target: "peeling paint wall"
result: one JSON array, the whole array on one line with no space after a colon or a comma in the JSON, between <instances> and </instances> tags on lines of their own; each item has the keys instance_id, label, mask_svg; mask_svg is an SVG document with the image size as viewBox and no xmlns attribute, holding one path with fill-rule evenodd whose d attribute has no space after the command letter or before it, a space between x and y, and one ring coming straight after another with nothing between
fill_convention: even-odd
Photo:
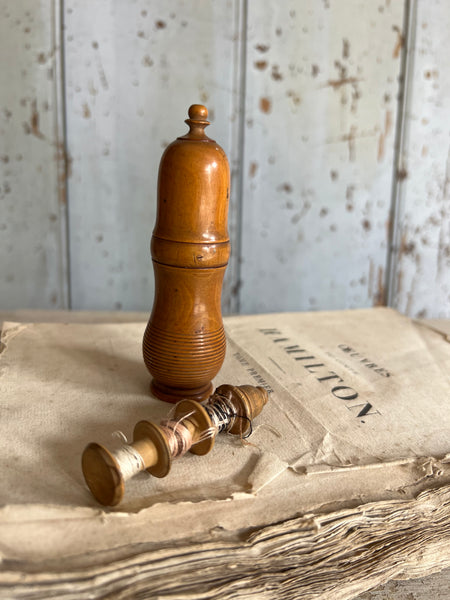
<instances>
[{"instance_id":1,"label":"peeling paint wall","mask_svg":"<svg viewBox=\"0 0 450 600\"><path fill-rule=\"evenodd\" d=\"M410 18L412 31L407 58L407 83L404 107L404 135L400 146L396 168L397 184L390 292L390 302L404 313L419 317L450 317L450 77L449 64L450 42L448 34L450 27L450 5L443 0L434 0L430 3L420 2L412 5Z\"/></svg>"},{"instance_id":2,"label":"peeling paint wall","mask_svg":"<svg viewBox=\"0 0 450 600\"><path fill-rule=\"evenodd\" d=\"M68 281L66 235L66 159L61 119L62 103L59 51L60 28L58 6L51 0L9 2L1 0L0 5L0 284L0 304L1 308L27 307L64 308L68 302Z\"/></svg>"},{"instance_id":3,"label":"peeling paint wall","mask_svg":"<svg viewBox=\"0 0 450 600\"><path fill-rule=\"evenodd\" d=\"M183 132L187 108L193 102L205 103L211 112L209 134L223 146L230 160L232 175L230 230L233 248L224 288L224 312L255 312L363 307L389 303L411 316L450 317L449 126L446 103L450 93L449 72L446 62L450 13L444 0L379 0L375 3L356 0L253 2L244 0L186 3L181 0L135 0L131 2L57 0L0 0L0 47L4 64L0 74L0 308L150 309L154 290L149 245L155 215L157 170L164 147Z\"/></svg>"},{"instance_id":4,"label":"peeling paint wall","mask_svg":"<svg viewBox=\"0 0 450 600\"><path fill-rule=\"evenodd\" d=\"M156 213L156 191L159 162L166 145L187 131L184 121L190 103L201 102L208 106L211 124L207 134L219 141L232 161L236 161L237 152L238 92L235 74L239 64L240 4L234 1L186 3L181 0L125 2L66 0L65 47L68 146L72 157L72 175L68 182L72 292L73 306L78 308L151 310L153 294L153 276L149 245ZM230 222L234 230L236 208L233 203Z\"/></svg>"},{"instance_id":5,"label":"peeling paint wall","mask_svg":"<svg viewBox=\"0 0 450 600\"><path fill-rule=\"evenodd\" d=\"M285 0L268 4L263 11L257 3L249 3L247 50L246 126L245 130L242 265L242 312L255 312L349 308L385 303L384 274L388 243L388 230L400 66L400 36L403 20L403 2L301 2Z\"/></svg>"}]
</instances>

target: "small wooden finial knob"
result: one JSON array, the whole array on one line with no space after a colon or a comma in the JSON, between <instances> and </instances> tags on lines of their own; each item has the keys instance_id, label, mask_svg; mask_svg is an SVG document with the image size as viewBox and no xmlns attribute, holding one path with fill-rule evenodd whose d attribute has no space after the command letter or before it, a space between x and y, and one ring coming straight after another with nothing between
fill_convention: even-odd
<instances>
[{"instance_id":1,"label":"small wooden finial knob","mask_svg":"<svg viewBox=\"0 0 450 600\"><path fill-rule=\"evenodd\" d=\"M195 140L199 140L208 141L209 139L204 130L210 124L207 119L208 115L208 111L205 106L198 104L192 104L188 111L189 118L184 122L189 126L190 130L189 133L178 139Z\"/></svg>"},{"instance_id":2,"label":"small wooden finial knob","mask_svg":"<svg viewBox=\"0 0 450 600\"><path fill-rule=\"evenodd\" d=\"M189 117L191 120L200 121L206 121L208 116L208 111L206 107L202 105L198 104L195 104L191 105L188 111Z\"/></svg>"}]
</instances>

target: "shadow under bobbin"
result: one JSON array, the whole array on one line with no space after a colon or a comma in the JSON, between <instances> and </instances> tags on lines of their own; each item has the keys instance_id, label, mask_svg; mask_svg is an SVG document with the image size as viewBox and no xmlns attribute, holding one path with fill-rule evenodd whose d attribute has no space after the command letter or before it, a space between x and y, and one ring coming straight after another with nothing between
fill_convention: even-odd
<instances>
[{"instance_id":1,"label":"shadow under bobbin","mask_svg":"<svg viewBox=\"0 0 450 600\"><path fill-rule=\"evenodd\" d=\"M169 472L173 460L187 451L203 456L212 450L217 433L225 431L245 438L251 430L251 422L262 410L268 399L268 393L264 388L247 385L239 386L223 385L217 388L206 404L201 404L194 400L185 399L177 403L170 418L158 425L146 420L138 422L134 428L133 443L113 452L98 443L90 443L85 449L82 456L82 469L87 485L98 502L106 506L115 506L122 500L125 490L125 481L144 469L155 477L165 477ZM179 439L184 443L183 447L179 446Z\"/></svg>"}]
</instances>

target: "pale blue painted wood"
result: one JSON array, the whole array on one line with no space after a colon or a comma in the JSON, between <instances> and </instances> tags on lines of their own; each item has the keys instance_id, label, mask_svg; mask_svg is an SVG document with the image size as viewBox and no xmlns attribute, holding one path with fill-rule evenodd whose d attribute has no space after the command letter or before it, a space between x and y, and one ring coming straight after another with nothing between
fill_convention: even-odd
<instances>
[{"instance_id":1,"label":"pale blue painted wood","mask_svg":"<svg viewBox=\"0 0 450 600\"><path fill-rule=\"evenodd\" d=\"M69 181L69 204L71 239L72 308L151 310L153 295L153 277L149 247L156 211L156 191L159 162L163 151L170 142L187 131L185 121L190 103L204 103L209 109L211 123L207 133L223 146L235 171L238 160L239 66L241 3L237 1L186 3L180 0L124 3L102 0L94 3L83 0L67 0L66 7L67 142L72 158L72 175ZM237 198L233 196L230 224L232 243L236 233ZM229 270L225 294L230 310L233 269L233 262Z\"/></svg>"},{"instance_id":2,"label":"pale blue painted wood","mask_svg":"<svg viewBox=\"0 0 450 600\"><path fill-rule=\"evenodd\" d=\"M58 4L51 0L22 0L15 2L0 0L0 54L1 58L0 81L0 308L68 308L68 288L66 250L66 210L65 179L66 159L62 123L61 65L59 40L60 32Z\"/></svg>"},{"instance_id":3,"label":"pale blue painted wood","mask_svg":"<svg viewBox=\"0 0 450 600\"><path fill-rule=\"evenodd\" d=\"M241 278L242 282L241 309L246 313L271 311L332 309L370 306L384 301L385 268L388 256L388 226L390 210L400 55L403 2L370 3L359 0L345 0L330 2L300 2L282 0L275 3L249 3L247 50L246 124L244 157L243 232Z\"/></svg>"},{"instance_id":4,"label":"pale blue painted wood","mask_svg":"<svg viewBox=\"0 0 450 600\"><path fill-rule=\"evenodd\" d=\"M411 316L450 317L449 132L446 101L450 92L446 50L450 15L443 0L382 1L375 3L352 0L262 3L239 0L187 3L180 0L119 3L108 0L66 0L62 16L58 0L0 0L0 48L4 59L0 75L0 308L54 308L70 306L69 291L72 287L72 308L150 310L154 293L149 244L155 215L157 170L164 146L185 130L186 109L192 102L204 102L211 111L210 134L226 149L233 170L230 224L233 250L224 288L224 312L251 312L365 307L386 301ZM410 8L406 95L398 119L397 106L402 55L404 4ZM59 47L61 16L64 23L64 48ZM61 54L65 56L65 82L62 90ZM67 259L67 226L70 239L70 274ZM399 154L395 156L396 127L399 133Z\"/></svg>"},{"instance_id":5,"label":"pale blue painted wood","mask_svg":"<svg viewBox=\"0 0 450 600\"><path fill-rule=\"evenodd\" d=\"M390 293L390 302L402 312L414 317L450 318L450 122L449 115L450 77L448 57L450 52L450 12L448 2L437 0L411 2L410 27L410 50L408 54L406 96L404 104L404 127L397 167L398 176Z\"/></svg>"}]
</instances>

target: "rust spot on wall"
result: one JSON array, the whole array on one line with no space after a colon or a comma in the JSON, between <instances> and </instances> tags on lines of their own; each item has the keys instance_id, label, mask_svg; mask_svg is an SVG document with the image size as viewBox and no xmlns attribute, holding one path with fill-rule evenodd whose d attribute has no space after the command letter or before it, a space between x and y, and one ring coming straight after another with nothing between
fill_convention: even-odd
<instances>
[{"instance_id":1,"label":"rust spot on wall","mask_svg":"<svg viewBox=\"0 0 450 600\"><path fill-rule=\"evenodd\" d=\"M428 154L428 147L424 145L422 148L421 155L422 157L426 157Z\"/></svg>"},{"instance_id":2,"label":"rust spot on wall","mask_svg":"<svg viewBox=\"0 0 450 600\"><path fill-rule=\"evenodd\" d=\"M407 233L403 232L401 239L399 250L399 257L404 256L402 255L409 256L414 255L416 248L415 242L411 240L408 241Z\"/></svg>"},{"instance_id":3,"label":"rust spot on wall","mask_svg":"<svg viewBox=\"0 0 450 600\"><path fill-rule=\"evenodd\" d=\"M87 103L84 103L83 106L83 118L87 119L91 117L91 112L89 107Z\"/></svg>"},{"instance_id":4,"label":"rust spot on wall","mask_svg":"<svg viewBox=\"0 0 450 600\"><path fill-rule=\"evenodd\" d=\"M323 218L324 217L328 214L329 211L328 208L324 207L320 210L319 216Z\"/></svg>"},{"instance_id":5,"label":"rust spot on wall","mask_svg":"<svg viewBox=\"0 0 450 600\"><path fill-rule=\"evenodd\" d=\"M327 81L326 86L330 86L334 89L339 89L341 86L350 84L355 85L360 81L360 78L348 76L347 67L338 60L334 61L334 65L338 72L338 79L331 79Z\"/></svg>"},{"instance_id":6,"label":"rust spot on wall","mask_svg":"<svg viewBox=\"0 0 450 600\"><path fill-rule=\"evenodd\" d=\"M272 66L272 71L271 76L275 81L279 81L283 79L283 77L281 73L279 71L279 66L275 64L275 65Z\"/></svg>"},{"instance_id":7,"label":"rust spot on wall","mask_svg":"<svg viewBox=\"0 0 450 600\"><path fill-rule=\"evenodd\" d=\"M311 67L311 73L312 77L316 77L319 74L320 70L318 65L314 64L312 64Z\"/></svg>"},{"instance_id":8,"label":"rust spot on wall","mask_svg":"<svg viewBox=\"0 0 450 600\"><path fill-rule=\"evenodd\" d=\"M37 107L37 101L38 100L34 99L31 104L30 130L29 131L30 133L40 139L45 139L45 137L40 130L39 124L40 118L39 113Z\"/></svg>"},{"instance_id":9,"label":"rust spot on wall","mask_svg":"<svg viewBox=\"0 0 450 600\"><path fill-rule=\"evenodd\" d=\"M343 39L342 55L343 59L348 59L350 54L350 44L348 39L344 38Z\"/></svg>"},{"instance_id":10,"label":"rust spot on wall","mask_svg":"<svg viewBox=\"0 0 450 600\"><path fill-rule=\"evenodd\" d=\"M356 77L344 77L346 78L342 78L333 80L328 80L326 84L328 86L332 87L333 89L337 89L344 85L357 83L361 81L361 79Z\"/></svg>"},{"instance_id":11,"label":"rust spot on wall","mask_svg":"<svg viewBox=\"0 0 450 600\"><path fill-rule=\"evenodd\" d=\"M254 176L256 175L258 168L258 164L255 162L251 162L249 168L249 174L250 178L256 177Z\"/></svg>"},{"instance_id":12,"label":"rust spot on wall","mask_svg":"<svg viewBox=\"0 0 450 600\"><path fill-rule=\"evenodd\" d=\"M261 44L257 44L255 47L256 50L262 53L263 53L267 52L270 48L270 46L269 45Z\"/></svg>"},{"instance_id":13,"label":"rust spot on wall","mask_svg":"<svg viewBox=\"0 0 450 600\"><path fill-rule=\"evenodd\" d=\"M38 54L37 59L38 64L45 64L47 59L45 53L42 52Z\"/></svg>"},{"instance_id":14,"label":"rust spot on wall","mask_svg":"<svg viewBox=\"0 0 450 600\"><path fill-rule=\"evenodd\" d=\"M268 62L264 60L260 60L262 61L255 61L254 64L255 68L262 70L266 69L268 65Z\"/></svg>"},{"instance_id":15,"label":"rust spot on wall","mask_svg":"<svg viewBox=\"0 0 450 600\"><path fill-rule=\"evenodd\" d=\"M270 113L272 108L272 103L270 99L266 97L262 97L259 102L259 106L261 111L266 114Z\"/></svg>"},{"instance_id":16,"label":"rust spot on wall","mask_svg":"<svg viewBox=\"0 0 450 600\"><path fill-rule=\"evenodd\" d=\"M296 92L292 90L288 90L286 93L287 96L292 99L292 101L296 107L297 106L301 103L301 97Z\"/></svg>"},{"instance_id":17,"label":"rust spot on wall","mask_svg":"<svg viewBox=\"0 0 450 600\"><path fill-rule=\"evenodd\" d=\"M401 270L399 270L397 276L397 285L396 294L401 294L403 289L403 271Z\"/></svg>"},{"instance_id":18,"label":"rust spot on wall","mask_svg":"<svg viewBox=\"0 0 450 600\"><path fill-rule=\"evenodd\" d=\"M291 193L293 189L291 184L285 182L278 187L278 190L288 193Z\"/></svg>"},{"instance_id":19,"label":"rust spot on wall","mask_svg":"<svg viewBox=\"0 0 450 600\"><path fill-rule=\"evenodd\" d=\"M371 223L368 219L364 219L362 222L362 225L365 231L368 232L370 231L372 227Z\"/></svg>"},{"instance_id":20,"label":"rust spot on wall","mask_svg":"<svg viewBox=\"0 0 450 600\"><path fill-rule=\"evenodd\" d=\"M404 44L404 38L400 29L398 26L394 25L392 28L397 34L397 38L396 43L394 47L393 54L393 58L395 59L399 57L402 48Z\"/></svg>"},{"instance_id":21,"label":"rust spot on wall","mask_svg":"<svg viewBox=\"0 0 450 600\"><path fill-rule=\"evenodd\" d=\"M167 25L165 21L161 20L157 20L155 23L156 29L162 29L166 28Z\"/></svg>"},{"instance_id":22,"label":"rust spot on wall","mask_svg":"<svg viewBox=\"0 0 450 600\"><path fill-rule=\"evenodd\" d=\"M397 180L401 181L407 178L408 176L408 172L405 167L400 167L402 168L397 169L396 174Z\"/></svg>"},{"instance_id":23,"label":"rust spot on wall","mask_svg":"<svg viewBox=\"0 0 450 600\"><path fill-rule=\"evenodd\" d=\"M348 134L345 134L339 137L339 141L346 141L348 144L349 158L350 162L354 162L356 158L356 154L355 143L357 128L355 125L352 125Z\"/></svg>"},{"instance_id":24,"label":"rust spot on wall","mask_svg":"<svg viewBox=\"0 0 450 600\"><path fill-rule=\"evenodd\" d=\"M385 153L385 141L387 137L391 131L392 127L392 111L387 110L385 115L385 119L384 130L380 134L378 146L378 150L377 159L380 163L384 157Z\"/></svg>"},{"instance_id":25,"label":"rust spot on wall","mask_svg":"<svg viewBox=\"0 0 450 600\"><path fill-rule=\"evenodd\" d=\"M65 205L67 204L67 180L72 174L72 158L66 150L63 142L58 142L56 145L56 153L55 157L58 167L58 200L60 204Z\"/></svg>"},{"instance_id":26,"label":"rust spot on wall","mask_svg":"<svg viewBox=\"0 0 450 600\"><path fill-rule=\"evenodd\" d=\"M231 294L234 296L238 296L240 289L242 286L242 280L239 279L231 288Z\"/></svg>"},{"instance_id":27,"label":"rust spot on wall","mask_svg":"<svg viewBox=\"0 0 450 600\"><path fill-rule=\"evenodd\" d=\"M150 67L153 66L154 62L153 61L150 57L149 55L145 55L142 60L142 65L146 67Z\"/></svg>"},{"instance_id":28,"label":"rust spot on wall","mask_svg":"<svg viewBox=\"0 0 450 600\"><path fill-rule=\"evenodd\" d=\"M440 225L441 223L440 219L436 216L434 215L430 215L430 216L427 220L427 222L436 227Z\"/></svg>"},{"instance_id":29,"label":"rust spot on wall","mask_svg":"<svg viewBox=\"0 0 450 600\"><path fill-rule=\"evenodd\" d=\"M431 70L433 71L427 70L424 74L425 78L429 80L433 78L434 79L438 79L439 75L439 72L436 70Z\"/></svg>"},{"instance_id":30,"label":"rust spot on wall","mask_svg":"<svg viewBox=\"0 0 450 600\"><path fill-rule=\"evenodd\" d=\"M331 170L330 173L331 180L334 181L338 179L339 173L335 170Z\"/></svg>"},{"instance_id":31,"label":"rust spot on wall","mask_svg":"<svg viewBox=\"0 0 450 600\"><path fill-rule=\"evenodd\" d=\"M379 266L378 271L377 287L377 291L375 297L374 306L386 306L386 293L384 281L384 272L383 267Z\"/></svg>"}]
</instances>

